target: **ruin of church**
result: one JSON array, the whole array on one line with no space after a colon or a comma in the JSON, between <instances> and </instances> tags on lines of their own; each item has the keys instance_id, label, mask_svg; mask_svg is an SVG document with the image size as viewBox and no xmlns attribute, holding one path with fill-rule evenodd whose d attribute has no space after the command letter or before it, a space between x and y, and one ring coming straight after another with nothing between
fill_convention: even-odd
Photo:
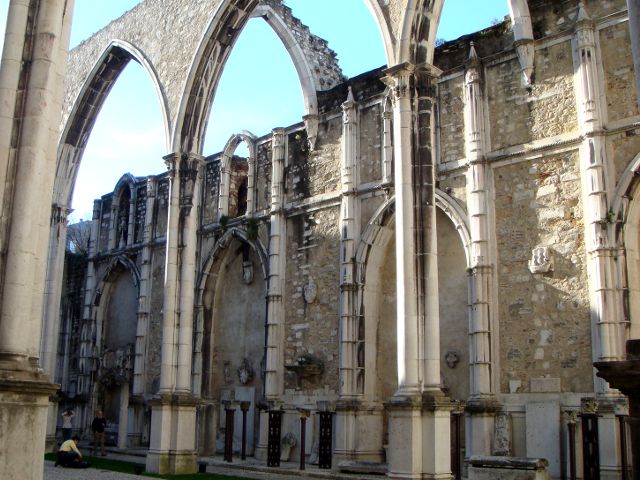
<instances>
[{"instance_id":1,"label":"ruin of church","mask_svg":"<svg viewBox=\"0 0 640 480\"><path fill-rule=\"evenodd\" d=\"M58 142L44 292L40 365L61 388L48 407L47 439L52 442L61 425L60 411L75 408L74 429L88 438L95 409L102 408L110 421L109 440L118 447L146 449L146 470L163 473L195 472L198 459L241 449L244 421L247 455L267 463L276 444L279 457L297 461L303 443L309 463L327 462L334 471L385 473L390 478L530 478L545 471L552 479L566 478L575 467L578 478L619 478L638 444L638 425L624 421L631 414L628 398L598 375L593 363L625 361L627 341L640 337L640 111L627 4L626 0L509 0L510 16L490 28L435 46L435 32L443 1L365 0L382 33L388 65L346 79L330 46L310 31L281 0L146 0L69 52ZM144 178L124 173L112 191L95 200L92 221L68 227L66 219L77 171L98 112L118 76L132 59L142 65L158 89L167 135L166 169ZM298 72L306 110L299 123L265 132L239 131L218 153L203 152L204 135L218 80L237 37L250 17L262 17L282 40ZM301 417L307 418L304 443L300 437Z\"/></svg>"}]
</instances>

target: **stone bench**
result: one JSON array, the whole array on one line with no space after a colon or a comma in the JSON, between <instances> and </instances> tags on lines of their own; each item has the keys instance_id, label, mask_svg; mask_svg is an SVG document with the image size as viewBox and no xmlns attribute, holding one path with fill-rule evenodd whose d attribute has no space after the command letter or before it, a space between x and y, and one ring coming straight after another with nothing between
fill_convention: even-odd
<instances>
[{"instance_id":1,"label":"stone bench","mask_svg":"<svg viewBox=\"0 0 640 480\"><path fill-rule=\"evenodd\" d=\"M547 471L548 463L547 459L537 458L526 458L499 456L485 456L478 455L470 457L467 461L469 468L469 480L549 480L549 475Z\"/></svg>"}]
</instances>

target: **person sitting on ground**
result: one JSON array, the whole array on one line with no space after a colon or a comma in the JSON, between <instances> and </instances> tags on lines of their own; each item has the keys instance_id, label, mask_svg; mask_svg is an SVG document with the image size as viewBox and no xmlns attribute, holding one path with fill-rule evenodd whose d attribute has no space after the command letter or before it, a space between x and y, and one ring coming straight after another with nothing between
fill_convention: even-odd
<instances>
[{"instance_id":1,"label":"person sitting on ground","mask_svg":"<svg viewBox=\"0 0 640 480\"><path fill-rule=\"evenodd\" d=\"M82 455L77 447L77 443L80 439L76 434L72 438L63 442L58 451L58 460L55 464L55 466L60 465L64 467L72 466L72 462L80 462L82 459Z\"/></svg>"}]
</instances>

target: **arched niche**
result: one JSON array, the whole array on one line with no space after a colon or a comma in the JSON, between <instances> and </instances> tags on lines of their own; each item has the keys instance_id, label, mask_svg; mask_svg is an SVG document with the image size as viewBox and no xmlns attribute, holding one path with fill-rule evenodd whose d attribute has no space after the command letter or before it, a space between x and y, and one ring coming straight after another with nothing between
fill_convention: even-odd
<instances>
[{"instance_id":1,"label":"arched niche","mask_svg":"<svg viewBox=\"0 0 640 480\"><path fill-rule=\"evenodd\" d=\"M625 314L629 322L629 328L626 339L640 339L640 153L629 164L621 176L613 196L613 201L610 210L615 221L610 224L609 236L616 245L624 248L625 261L617 280L620 284L616 287L626 290Z\"/></svg>"},{"instance_id":2,"label":"arched niche","mask_svg":"<svg viewBox=\"0 0 640 480\"><path fill-rule=\"evenodd\" d=\"M226 216L233 218L243 216L252 216L255 211L255 191L256 153L256 143L257 137L248 131L232 135L225 146L220 162L219 218ZM248 149L248 157L246 158L234 155L236 151L243 141Z\"/></svg>"},{"instance_id":3,"label":"arched niche","mask_svg":"<svg viewBox=\"0 0 640 480\"><path fill-rule=\"evenodd\" d=\"M356 257L361 269L360 277L363 281L362 301L359 307L359 316L364 322L364 359L362 367L364 371L364 380L361 392L368 401L385 402L397 391L397 382L395 228L394 199L389 199L376 213L363 231L362 238ZM468 298L469 231L464 210L452 198L438 190L436 197L437 211L439 292L440 318L441 375L444 388L456 399L465 400L469 395L469 371Z\"/></svg>"},{"instance_id":4,"label":"arched niche","mask_svg":"<svg viewBox=\"0 0 640 480\"><path fill-rule=\"evenodd\" d=\"M93 390L94 407L103 409L112 428L122 432L118 441L119 447L125 447L127 438L129 401L133 381L137 341L138 305L140 274L134 263L127 256L119 256L112 260L104 271L101 280L97 286L94 302L96 325L96 338L94 348L98 357Z\"/></svg>"},{"instance_id":5,"label":"arched niche","mask_svg":"<svg viewBox=\"0 0 640 480\"><path fill-rule=\"evenodd\" d=\"M251 405L247 418L247 453L251 455L257 442L258 422L256 402L264 396L265 334L268 259L263 245L239 226L228 230L217 242L206 258L198 284L196 303L196 315L194 373L194 393L202 398L203 407L199 413L199 423L202 427L199 433L199 446L201 454L209 454L219 450L223 437L220 420L225 418L220 403L233 397L239 401L250 401ZM240 446L241 418L236 416L234 448Z\"/></svg>"}]
</instances>

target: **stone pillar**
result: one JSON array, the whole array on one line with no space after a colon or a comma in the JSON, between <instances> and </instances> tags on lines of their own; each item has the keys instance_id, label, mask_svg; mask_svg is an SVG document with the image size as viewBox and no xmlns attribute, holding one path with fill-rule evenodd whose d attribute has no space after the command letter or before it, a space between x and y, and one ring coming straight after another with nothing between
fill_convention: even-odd
<instances>
[{"instance_id":1,"label":"stone pillar","mask_svg":"<svg viewBox=\"0 0 640 480\"><path fill-rule=\"evenodd\" d=\"M356 270L357 266L354 260L357 240L360 236L359 221L360 217L359 200L357 195L358 179L358 110L350 87L348 97L343 104L342 161L342 201L340 219L341 242L340 253L341 322L340 327L341 348L340 361L340 395L336 407L336 420L334 457L337 462L348 460L382 462L383 458L381 446L383 442L382 412L379 407L364 404L364 356L365 340L362 335L364 318L358 315L359 289Z\"/></svg>"},{"instance_id":2,"label":"stone pillar","mask_svg":"<svg viewBox=\"0 0 640 480\"><path fill-rule=\"evenodd\" d=\"M615 243L615 219L610 218L607 198L611 189L615 188L612 162L607 158L606 137L603 129L604 111L601 102L603 88L597 70L596 31L594 23L590 18L584 4L580 2L573 42L574 77L578 117L582 139L580 150L580 165L587 265L592 331L594 362L609 362L623 359L626 328L624 309L623 283L620 270L625 263L618 260L620 250ZM612 413L599 419L601 433L600 438L601 444L613 447L604 449L600 453L600 462L610 470L619 464L619 444L616 437L616 419ZM606 381L596 376L594 383L599 402L603 404L614 404L621 393L612 389Z\"/></svg>"},{"instance_id":3,"label":"stone pillar","mask_svg":"<svg viewBox=\"0 0 640 480\"><path fill-rule=\"evenodd\" d=\"M67 208L53 204L51 214L51 228L49 238L48 258L45 288L45 306L43 314L43 320L40 353L40 361L42 369L52 381L56 381L56 363L58 351L58 338L60 331L60 307L62 292L62 283L66 246L67 224L67 217L70 212ZM51 451L56 445L55 435L57 422L58 402L53 400L49 404L46 443L46 451Z\"/></svg>"},{"instance_id":4,"label":"stone pillar","mask_svg":"<svg viewBox=\"0 0 640 480\"><path fill-rule=\"evenodd\" d=\"M483 90L483 67L472 42L466 67L464 91L465 148L468 165L467 176L467 186L468 208L470 223L471 248L469 276L469 353L470 393L466 436L466 455L492 455L491 445L495 407L495 400L492 388L491 327L491 307L493 272L490 244L490 223L489 218L490 198L487 162L485 156L486 132L484 122L485 100Z\"/></svg>"},{"instance_id":5,"label":"stone pillar","mask_svg":"<svg viewBox=\"0 0 640 480\"><path fill-rule=\"evenodd\" d=\"M615 236L613 231L614 219L609 217L607 199L608 189L615 187L610 180L611 173L606 151L606 140L603 129L603 111L600 102L602 89L597 72L596 57L595 26L589 17L585 7L581 2L573 42L574 49L575 87L579 122L583 140L580 150L580 164L584 210L585 240L593 331L594 361L614 361L624 357L625 318L623 312L623 296L616 258L619 253L612 240ZM597 393L607 393L609 388L603 380L597 379Z\"/></svg>"},{"instance_id":6,"label":"stone pillar","mask_svg":"<svg viewBox=\"0 0 640 480\"><path fill-rule=\"evenodd\" d=\"M392 88L394 107L394 142L396 213L397 334L398 342L398 391L386 405L389 415L389 442L388 461L390 478L418 478L439 479L450 478L450 418L451 402L440 390L440 351L435 210L435 166L432 152L433 92L432 79L440 73L435 67L428 65L417 66L406 63L387 69L384 82Z\"/></svg>"},{"instance_id":7,"label":"stone pillar","mask_svg":"<svg viewBox=\"0 0 640 480\"><path fill-rule=\"evenodd\" d=\"M0 478L42 480L48 403L58 386L50 383L50 378L40 370L39 360L48 247L51 215L51 203L56 162L56 148L62 109L63 82L73 1L55 0L24 2L13 0L9 5L5 42L0 69L0 142L0 249L2 261L0 265L0 377L0 448L5 460L0 463Z\"/></svg>"},{"instance_id":8,"label":"stone pillar","mask_svg":"<svg viewBox=\"0 0 640 480\"><path fill-rule=\"evenodd\" d=\"M341 245L340 250L340 278L341 300L340 313L341 317L340 330L341 339L340 372L340 397L344 399L357 397L363 393L358 388L357 378L360 372L358 362L357 356L358 344L358 318L356 312L355 296L356 292L354 255L356 240L359 236L358 219L357 212L358 208L357 187L357 141L358 115L357 106L350 87L348 97L342 105L343 113L342 156L342 201L340 219Z\"/></svg>"},{"instance_id":9,"label":"stone pillar","mask_svg":"<svg viewBox=\"0 0 640 480\"><path fill-rule=\"evenodd\" d=\"M179 174L179 154L171 154L164 157L169 173L169 198L166 243L165 274L163 309L162 342L160 385L159 392L164 394L174 391L176 379L177 349L177 316L178 278L180 209Z\"/></svg>"},{"instance_id":10,"label":"stone pillar","mask_svg":"<svg viewBox=\"0 0 640 480\"><path fill-rule=\"evenodd\" d=\"M180 290L178 348L177 367L177 378L176 391L187 393L192 392L192 368L193 334L194 302L195 291L196 259L198 241L197 232L199 221L202 175L203 157L191 155L182 158L180 166L180 209L182 221L182 232L179 292Z\"/></svg>"},{"instance_id":11,"label":"stone pillar","mask_svg":"<svg viewBox=\"0 0 640 480\"><path fill-rule=\"evenodd\" d=\"M383 116L383 166L382 170L383 174L383 183L389 183L393 181L393 128L392 124L393 114L393 110L392 105L389 99L386 99L384 103Z\"/></svg>"},{"instance_id":12,"label":"stone pillar","mask_svg":"<svg viewBox=\"0 0 640 480\"><path fill-rule=\"evenodd\" d=\"M137 195L138 191L135 185L131 185L128 217L127 228L127 247L131 247L135 242L135 225L137 202Z\"/></svg>"},{"instance_id":13,"label":"stone pillar","mask_svg":"<svg viewBox=\"0 0 640 480\"><path fill-rule=\"evenodd\" d=\"M283 209L284 205L284 172L285 150L285 132L283 128L273 129L272 138L272 166L271 207L269 241L269 272L268 276L266 354L265 383L265 397L269 400L276 400L283 392L284 385L283 370L283 332L284 314L283 297L285 272L286 226Z\"/></svg>"},{"instance_id":14,"label":"stone pillar","mask_svg":"<svg viewBox=\"0 0 640 480\"><path fill-rule=\"evenodd\" d=\"M248 144L249 154L248 163L247 186L247 207L246 214L248 218L254 216L256 209L255 187L256 183L257 167L256 151L257 149L255 139L253 136L245 140Z\"/></svg>"},{"instance_id":15,"label":"stone pillar","mask_svg":"<svg viewBox=\"0 0 640 480\"><path fill-rule=\"evenodd\" d=\"M167 239L167 251L165 272L163 332L160 391L158 396L152 403L151 438L146 464L147 471L163 474L180 474L193 473L197 470L196 433L196 402L192 393L193 310L197 244L197 235L203 159L196 154L176 153L165 157L170 171L170 197Z\"/></svg>"},{"instance_id":16,"label":"stone pillar","mask_svg":"<svg viewBox=\"0 0 640 480\"><path fill-rule=\"evenodd\" d=\"M145 384L145 373L147 342L147 335L150 307L150 295L152 268L152 256L153 226L156 192L156 179L151 175L147 178L146 199L146 205L143 236L143 245L141 253L141 265L137 320L136 338L132 393L135 396L144 394Z\"/></svg>"},{"instance_id":17,"label":"stone pillar","mask_svg":"<svg viewBox=\"0 0 640 480\"><path fill-rule=\"evenodd\" d=\"M225 152L220 159L220 187L218 205L218 219L229 214L229 201L230 181L231 157Z\"/></svg>"},{"instance_id":18,"label":"stone pillar","mask_svg":"<svg viewBox=\"0 0 640 480\"><path fill-rule=\"evenodd\" d=\"M93 343L99 345L101 341L101 332L97 331L96 325L93 318L92 313L94 305L99 305L101 298L101 292L97 291L97 282L95 270L95 258L98 253L99 245L101 214L101 208L102 204L100 200L94 200L91 230L89 239L87 269L85 280L84 300L81 324L81 349L84 353L80 358L78 368L78 377L77 392L82 393L89 394L92 389L91 381L93 369Z\"/></svg>"},{"instance_id":19,"label":"stone pillar","mask_svg":"<svg viewBox=\"0 0 640 480\"><path fill-rule=\"evenodd\" d=\"M120 405L118 417L118 426L117 447L123 449L128 448L128 423L129 401L129 382L121 384L120 389L120 396L119 394Z\"/></svg>"}]
</instances>

